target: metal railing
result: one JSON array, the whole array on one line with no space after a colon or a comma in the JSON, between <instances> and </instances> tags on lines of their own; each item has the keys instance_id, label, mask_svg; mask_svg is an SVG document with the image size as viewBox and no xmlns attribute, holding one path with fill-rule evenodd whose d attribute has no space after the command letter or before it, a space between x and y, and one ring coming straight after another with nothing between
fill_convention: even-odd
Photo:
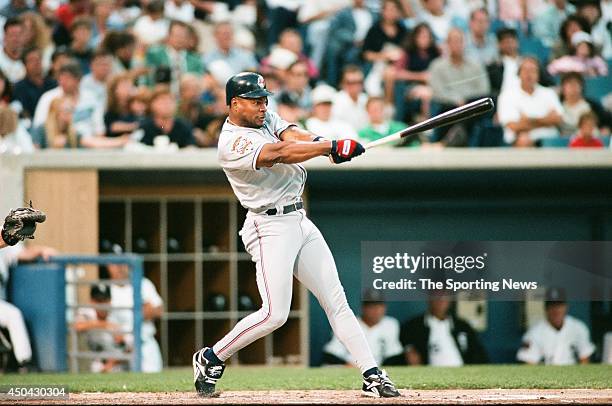
<instances>
[{"instance_id":1,"label":"metal railing","mask_svg":"<svg viewBox=\"0 0 612 406\"><path fill-rule=\"evenodd\" d=\"M67 322L68 331L71 338L68 353L70 372L78 372L78 359L89 359L110 358L129 362L130 370L134 372L140 372L142 359L141 348L141 329L143 321L142 307L141 284L143 276L143 259L140 255L128 254L117 255L111 254L103 255L72 255L56 256L50 261L59 264L66 270L70 267L86 265L97 265L120 264L127 265L129 269L129 279L94 279L80 280L76 278L65 279L65 283L67 287L71 285L79 286L88 285L121 285L128 284L132 286L133 306L115 306L103 304L95 304L91 303L81 304L77 300L76 304L66 304L66 308L75 312L81 308L91 308L103 310L129 310L133 312L133 323L131 331L120 331L133 334L134 340L132 354L107 351L84 351L79 349L78 332L75 327Z\"/></svg>"}]
</instances>

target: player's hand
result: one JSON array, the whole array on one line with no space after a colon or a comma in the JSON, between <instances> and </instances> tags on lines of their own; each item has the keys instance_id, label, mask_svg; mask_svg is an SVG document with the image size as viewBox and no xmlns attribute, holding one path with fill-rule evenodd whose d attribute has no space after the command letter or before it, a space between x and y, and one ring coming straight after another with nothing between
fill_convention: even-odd
<instances>
[{"instance_id":1,"label":"player's hand","mask_svg":"<svg viewBox=\"0 0 612 406\"><path fill-rule=\"evenodd\" d=\"M333 140L331 149L330 154L330 158L332 162L337 164L350 161L354 157L361 155L365 152L365 148L358 142L354 140L350 139L342 139L340 140Z\"/></svg>"}]
</instances>

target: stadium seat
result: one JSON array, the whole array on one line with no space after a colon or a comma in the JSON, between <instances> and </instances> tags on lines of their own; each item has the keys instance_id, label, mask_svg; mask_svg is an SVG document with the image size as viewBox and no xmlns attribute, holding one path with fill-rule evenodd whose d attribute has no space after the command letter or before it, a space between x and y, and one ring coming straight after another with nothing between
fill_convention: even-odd
<instances>
[{"instance_id":1,"label":"stadium seat","mask_svg":"<svg viewBox=\"0 0 612 406\"><path fill-rule=\"evenodd\" d=\"M556 137L554 138L545 138L540 141L542 141L541 146L547 148L565 148L569 147L570 137Z\"/></svg>"},{"instance_id":2,"label":"stadium seat","mask_svg":"<svg viewBox=\"0 0 612 406\"><path fill-rule=\"evenodd\" d=\"M539 62L543 64L547 64L549 60L550 49L543 44L538 38L532 37L522 36L519 40L519 53L522 55L532 55L538 58Z\"/></svg>"},{"instance_id":3,"label":"stadium seat","mask_svg":"<svg viewBox=\"0 0 612 406\"><path fill-rule=\"evenodd\" d=\"M585 78L585 96L596 100L600 102L608 93L612 92L612 81L609 76L603 76L597 77Z\"/></svg>"}]
</instances>

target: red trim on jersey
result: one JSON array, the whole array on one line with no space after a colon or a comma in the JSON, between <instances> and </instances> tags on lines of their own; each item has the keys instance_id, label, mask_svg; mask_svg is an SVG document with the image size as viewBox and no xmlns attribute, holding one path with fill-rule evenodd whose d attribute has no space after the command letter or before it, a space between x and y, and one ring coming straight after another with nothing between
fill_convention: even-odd
<instances>
[{"instance_id":1,"label":"red trim on jersey","mask_svg":"<svg viewBox=\"0 0 612 406\"><path fill-rule=\"evenodd\" d=\"M251 326L244 330L233 339L220 350L217 353L217 355L224 351L235 342L242 336L254 328L255 328L266 322L270 318L272 311L272 304L270 298L265 270L263 252L262 246L261 242L262 238L260 234L258 225L256 221L254 222L257 232L259 242L261 263L262 273L264 282L268 305L268 312L264 319L257 323Z\"/></svg>"}]
</instances>

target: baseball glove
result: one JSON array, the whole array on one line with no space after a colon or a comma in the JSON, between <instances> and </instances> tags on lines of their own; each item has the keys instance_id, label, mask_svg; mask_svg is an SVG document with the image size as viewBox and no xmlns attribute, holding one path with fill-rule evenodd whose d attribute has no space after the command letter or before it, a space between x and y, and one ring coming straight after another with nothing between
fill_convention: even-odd
<instances>
[{"instance_id":1,"label":"baseball glove","mask_svg":"<svg viewBox=\"0 0 612 406\"><path fill-rule=\"evenodd\" d=\"M33 239L36 228L36 223L43 223L46 219L46 215L41 211L33 208L30 200L30 207L24 207L11 210L5 220L1 233L2 238L5 243L12 246L26 239Z\"/></svg>"}]
</instances>

